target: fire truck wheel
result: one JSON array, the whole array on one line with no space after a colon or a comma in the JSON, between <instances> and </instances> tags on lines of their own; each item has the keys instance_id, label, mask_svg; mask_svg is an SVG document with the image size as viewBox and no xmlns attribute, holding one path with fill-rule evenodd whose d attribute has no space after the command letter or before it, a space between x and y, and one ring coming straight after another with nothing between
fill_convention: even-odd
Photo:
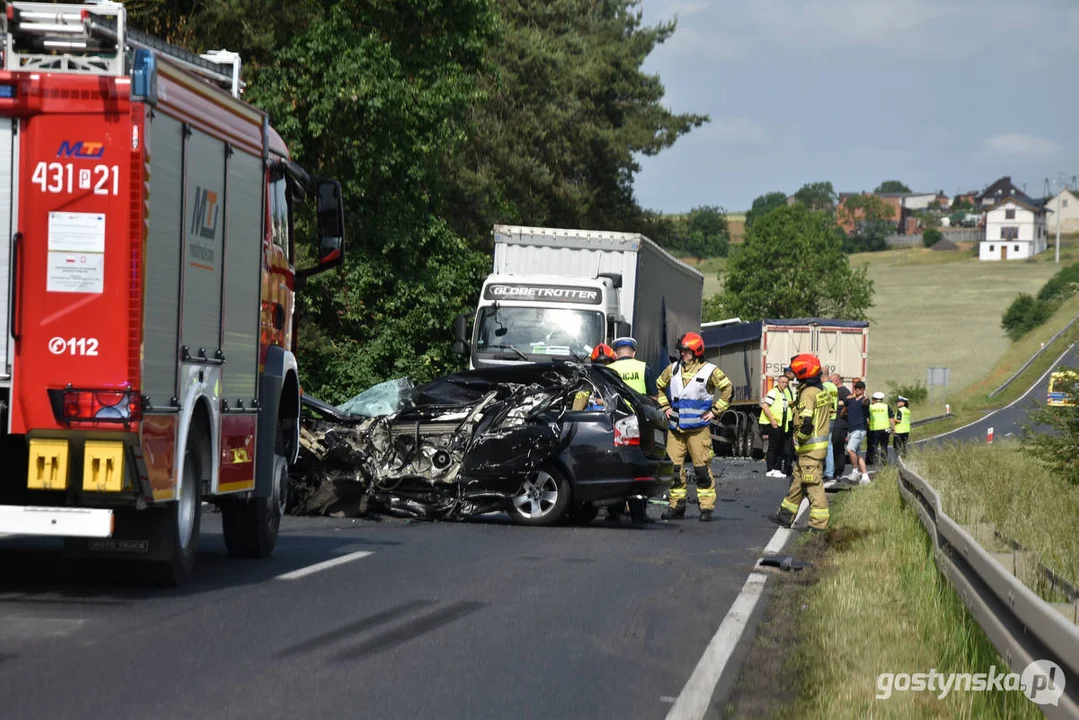
<instances>
[{"instance_id":1,"label":"fire truck wheel","mask_svg":"<svg viewBox=\"0 0 1079 720\"><path fill-rule=\"evenodd\" d=\"M179 498L160 510L168 518L162 524L162 532L159 537L164 550L163 560L152 563L151 578L165 585L182 585L190 579L198 547L201 522L201 480L199 443L203 441L201 437L194 435L189 438L184 458L182 481Z\"/></svg>"},{"instance_id":2,"label":"fire truck wheel","mask_svg":"<svg viewBox=\"0 0 1079 720\"><path fill-rule=\"evenodd\" d=\"M222 516L224 539L229 555L233 557L266 558L271 554L278 536L281 519L286 508L289 478L287 459L281 454L275 453L273 470L274 474L271 494L265 498L252 498L245 500L235 500L222 504Z\"/></svg>"}]
</instances>

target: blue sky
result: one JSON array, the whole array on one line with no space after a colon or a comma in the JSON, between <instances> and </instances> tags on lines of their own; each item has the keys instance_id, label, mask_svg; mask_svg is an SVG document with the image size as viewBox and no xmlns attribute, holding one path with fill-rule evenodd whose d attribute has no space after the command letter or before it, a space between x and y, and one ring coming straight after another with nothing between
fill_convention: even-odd
<instances>
[{"instance_id":1,"label":"blue sky","mask_svg":"<svg viewBox=\"0 0 1079 720\"><path fill-rule=\"evenodd\" d=\"M806 182L830 180L838 192L872 190L884 179L900 179L916 191L979 189L1006 174L1035 197L1042 194L1045 179L1079 174L1079 2L1069 0L644 0L641 8L648 24L678 16L677 32L648 58L644 71L659 74L667 89L665 104L673 110L708 113L712 120L655 157L643 157L634 188L642 206L671 213L706 204L742 212L759 195L775 189L791 193Z\"/></svg>"}]
</instances>

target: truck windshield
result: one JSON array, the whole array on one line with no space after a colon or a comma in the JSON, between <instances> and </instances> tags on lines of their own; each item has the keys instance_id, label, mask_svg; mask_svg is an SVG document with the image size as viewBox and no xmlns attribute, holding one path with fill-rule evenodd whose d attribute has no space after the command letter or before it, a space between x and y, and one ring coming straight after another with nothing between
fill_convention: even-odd
<instances>
[{"instance_id":1,"label":"truck windshield","mask_svg":"<svg viewBox=\"0 0 1079 720\"><path fill-rule=\"evenodd\" d=\"M587 356L595 345L604 340L604 315L599 312L558 308L488 306L480 309L477 325L476 351L504 351L514 355L514 349L522 354L545 355L570 355Z\"/></svg>"}]
</instances>

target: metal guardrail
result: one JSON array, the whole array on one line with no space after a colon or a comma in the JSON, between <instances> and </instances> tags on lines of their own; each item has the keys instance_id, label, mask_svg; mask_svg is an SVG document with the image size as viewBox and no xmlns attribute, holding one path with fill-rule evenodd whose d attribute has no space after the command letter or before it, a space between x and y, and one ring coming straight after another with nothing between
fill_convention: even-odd
<instances>
[{"instance_id":1,"label":"metal guardrail","mask_svg":"<svg viewBox=\"0 0 1079 720\"><path fill-rule=\"evenodd\" d=\"M946 413L937 415L919 419L911 422L911 426L914 427L944 419L951 417L955 417L955 413Z\"/></svg>"},{"instance_id":2,"label":"metal guardrail","mask_svg":"<svg viewBox=\"0 0 1079 720\"><path fill-rule=\"evenodd\" d=\"M1048 660L1057 664L1064 673L1065 686L1058 705L1040 705L1047 718L1079 718L1079 624L1079 603L1073 595L1071 603L1054 605L1046 602L1016 577L1014 571L1021 565L1035 559L1032 553L993 554L985 550L972 535L986 532L986 525L970 528L959 525L944 513L938 493L930 484L899 460L899 490L904 499L917 513L933 543L937 566L950 581L992 643L1013 672L1021 673L1034 660ZM1001 563L1010 559L1011 571Z\"/></svg>"},{"instance_id":3,"label":"metal guardrail","mask_svg":"<svg viewBox=\"0 0 1079 720\"><path fill-rule=\"evenodd\" d=\"M1002 391L1016 379L1044 352L1049 349L1051 345L1073 326L1079 319L1079 315L1076 315L1070 322L1047 341L1044 346L1034 353L1031 358L1001 385L988 394L990 400Z\"/></svg>"}]
</instances>

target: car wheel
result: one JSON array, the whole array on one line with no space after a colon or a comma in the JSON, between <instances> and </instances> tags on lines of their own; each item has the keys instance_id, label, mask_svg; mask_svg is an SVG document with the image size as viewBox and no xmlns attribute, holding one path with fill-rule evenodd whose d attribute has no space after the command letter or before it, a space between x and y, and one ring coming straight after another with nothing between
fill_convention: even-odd
<instances>
[{"instance_id":1,"label":"car wheel","mask_svg":"<svg viewBox=\"0 0 1079 720\"><path fill-rule=\"evenodd\" d=\"M570 490L568 482L558 473L552 469L545 468L537 471L524 480L511 500L512 505L508 512L512 520L518 524L536 526L547 526L558 522L565 513L570 501Z\"/></svg>"}]
</instances>

